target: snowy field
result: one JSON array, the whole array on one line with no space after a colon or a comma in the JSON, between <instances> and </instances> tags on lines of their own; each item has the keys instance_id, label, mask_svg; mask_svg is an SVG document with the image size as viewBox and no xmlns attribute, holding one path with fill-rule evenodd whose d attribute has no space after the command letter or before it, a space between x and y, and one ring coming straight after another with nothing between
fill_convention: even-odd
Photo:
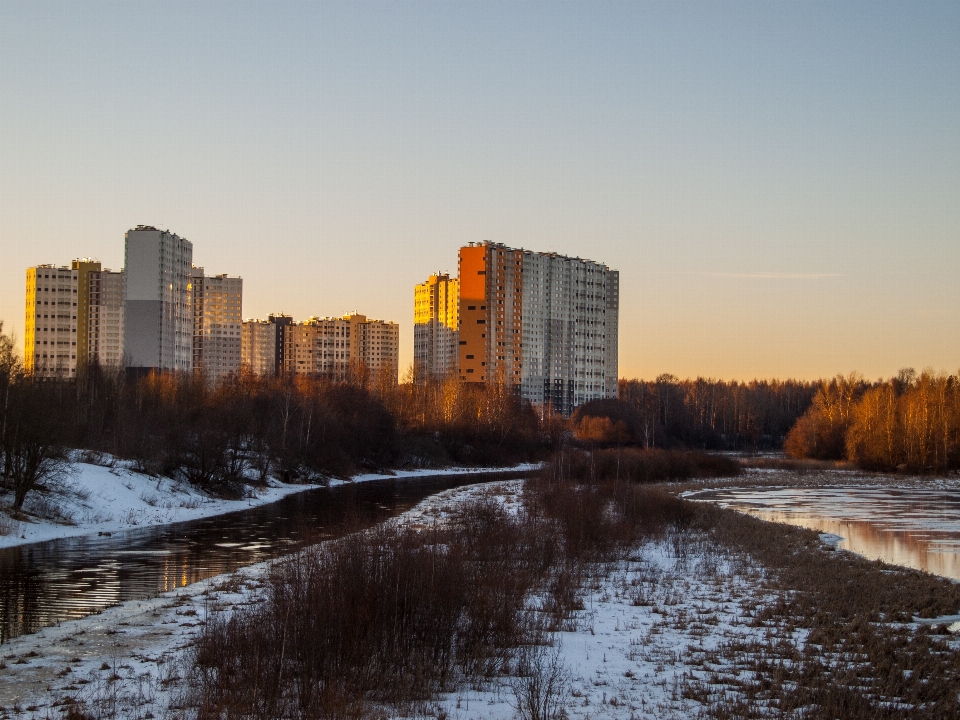
<instances>
[{"instance_id":1,"label":"snowy field","mask_svg":"<svg viewBox=\"0 0 960 720\"><path fill-rule=\"evenodd\" d=\"M0 548L61 538L106 533L204 518L274 502L288 495L319 487L305 484L288 485L273 480L265 489L249 486L247 496L239 500L216 499L187 484L134 472L125 463L117 461L100 465L81 462L72 463L63 477L52 483L43 491L34 491L27 496L24 509L31 517L30 522L15 521L0 509ZM352 482L467 473L513 471L532 469L537 466L523 465L510 468L459 468L432 470L397 471L391 475L377 474L358 475L348 480L329 480L330 487Z\"/></svg>"},{"instance_id":2,"label":"snowy field","mask_svg":"<svg viewBox=\"0 0 960 720\"><path fill-rule=\"evenodd\" d=\"M697 531L689 530L642 542L622 561L594 568L581 595L582 606L545 645L533 649L531 658L557 680L556 704L570 720L682 718L699 717L726 700L736 701L741 688L760 681L757 659L789 663L807 643L807 631L798 624L770 619L784 596L772 578L746 555L726 550ZM18 638L0 646L0 720L59 718L74 698L96 717L181 719L188 689L189 651L196 634L210 616L259 601L269 562L176 590L152 600L128 602L97 615ZM529 692L529 678L504 675L439 696L425 711L427 715L448 720L509 720L520 716L516 707ZM447 490L428 499L406 513L386 522L421 528L455 518L466 500L489 497L513 512L521 511L523 481L503 481ZM912 632L924 625L942 626L955 633L959 616L942 616L900 625ZM835 544L838 538L823 536L824 545ZM772 717L778 713L772 706L765 706Z\"/></svg>"},{"instance_id":3,"label":"snowy field","mask_svg":"<svg viewBox=\"0 0 960 720\"><path fill-rule=\"evenodd\" d=\"M670 537L638 546L628 560L593 576L583 597L583 608L542 652L543 660L553 664L562 680L561 702L569 718L684 718L695 714L700 704L690 697L697 680L706 682L718 673L737 671L719 666L716 651L720 645L763 638L769 630L749 622L759 606L767 601L761 574L738 559L725 556L700 539ZM183 655L196 631L211 614L256 601L267 563L184 588L149 601L127 603L98 615L16 639L0 647L0 718L55 716L65 698L76 697L105 716L137 718L177 718L187 665ZM434 712L452 718L513 719L519 690L517 679L503 678L478 688L465 688L438 699ZM446 520L465 499L491 495L509 508L519 508L521 480L451 489L429 499L391 522L422 526Z\"/></svg>"}]
</instances>

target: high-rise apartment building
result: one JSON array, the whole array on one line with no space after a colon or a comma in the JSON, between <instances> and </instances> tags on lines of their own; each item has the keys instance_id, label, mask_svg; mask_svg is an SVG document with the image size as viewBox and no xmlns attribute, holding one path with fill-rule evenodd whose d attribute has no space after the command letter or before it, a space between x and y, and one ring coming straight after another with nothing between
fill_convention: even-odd
<instances>
[{"instance_id":1,"label":"high-rise apartment building","mask_svg":"<svg viewBox=\"0 0 960 720\"><path fill-rule=\"evenodd\" d=\"M247 319L242 323L241 336L241 366L245 371L249 371L258 376L273 376L277 373L275 361L276 355L277 337L276 326L266 320Z\"/></svg>"},{"instance_id":2,"label":"high-rise apartment building","mask_svg":"<svg viewBox=\"0 0 960 720\"><path fill-rule=\"evenodd\" d=\"M500 382L513 386L522 397L536 404L550 404L565 415L586 401L617 396L619 283L618 272L596 262L549 253L539 253L487 242L462 247L459 260L460 320L458 345L460 379L466 382Z\"/></svg>"},{"instance_id":3,"label":"high-rise apartment building","mask_svg":"<svg viewBox=\"0 0 960 720\"><path fill-rule=\"evenodd\" d=\"M293 317L280 313L271 313L268 317L268 321L276 327L276 349L274 371L275 375L281 375L285 366L285 356L286 344L284 340L286 330L293 322Z\"/></svg>"},{"instance_id":4,"label":"high-rise apartment building","mask_svg":"<svg viewBox=\"0 0 960 720\"><path fill-rule=\"evenodd\" d=\"M189 289L192 305L193 326L192 349L192 366L194 371L204 374L207 378L215 382L238 373L241 363L242 278L224 275L206 276L202 267L192 267L190 275Z\"/></svg>"},{"instance_id":5,"label":"high-rise apartment building","mask_svg":"<svg viewBox=\"0 0 960 720\"><path fill-rule=\"evenodd\" d=\"M357 362L368 372L370 379L377 380L387 378L395 385L398 380L399 358L399 325L393 322L369 319L362 315L353 314L348 316L353 326L354 345Z\"/></svg>"},{"instance_id":6,"label":"high-rise apartment building","mask_svg":"<svg viewBox=\"0 0 960 720\"><path fill-rule=\"evenodd\" d=\"M26 302L24 344L24 359L26 370L43 377L76 377L78 343L79 271L70 267L44 264L28 268L26 272Z\"/></svg>"},{"instance_id":7,"label":"high-rise apartment building","mask_svg":"<svg viewBox=\"0 0 960 720\"><path fill-rule=\"evenodd\" d=\"M90 313L91 287L90 280L92 273L101 271L101 264L94 260L86 258L72 260L71 271L75 273L77 277L77 367L83 367L88 360L91 311Z\"/></svg>"},{"instance_id":8,"label":"high-rise apartment building","mask_svg":"<svg viewBox=\"0 0 960 720\"><path fill-rule=\"evenodd\" d=\"M387 372L396 380L399 361L399 326L395 323L367 318L363 315L353 313L339 318L324 318L312 317L304 321L287 325L283 334L285 347L283 373L290 375L322 376L335 380L346 380L364 371L374 376Z\"/></svg>"},{"instance_id":9,"label":"high-rise apartment building","mask_svg":"<svg viewBox=\"0 0 960 720\"><path fill-rule=\"evenodd\" d=\"M458 367L459 281L447 275L438 273L430 276L426 281L415 286L414 321L414 362L415 376L418 380L439 379L456 375Z\"/></svg>"},{"instance_id":10,"label":"high-rise apartment building","mask_svg":"<svg viewBox=\"0 0 960 720\"><path fill-rule=\"evenodd\" d=\"M87 316L87 360L103 366L117 367L122 365L124 350L123 343L124 321L124 287L125 273L121 271L112 271L108 268L100 269L98 263L98 268L86 274ZM85 290L81 284L81 294Z\"/></svg>"},{"instance_id":11,"label":"high-rise apartment building","mask_svg":"<svg viewBox=\"0 0 960 720\"><path fill-rule=\"evenodd\" d=\"M350 321L345 318L312 317L304 321L292 323L285 328L283 341L285 345L283 373L287 375L323 376L335 380L346 380L351 375L351 344L353 335Z\"/></svg>"},{"instance_id":12,"label":"high-rise apartment building","mask_svg":"<svg viewBox=\"0 0 960 720\"><path fill-rule=\"evenodd\" d=\"M103 271L99 262L89 259L73 260L70 266L40 265L28 268L26 283L26 312L24 357L27 370L45 377L75 377L78 370L88 363L119 364L123 353L122 338L123 316L123 272Z\"/></svg>"},{"instance_id":13,"label":"high-rise apartment building","mask_svg":"<svg viewBox=\"0 0 960 720\"><path fill-rule=\"evenodd\" d=\"M242 323L241 348L241 366L259 376L272 376L279 375L283 367L284 351L284 331L292 322L292 317L282 314L270 314L267 320L248 319Z\"/></svg>"},{"instance_id":14,"label":"high-rise apartment building","mask_svg":"<svg viewBox=\"0 0 960 720\"><path fill-rule=\"evenodd\" d=\"M125 266L124 349L128 368L144 371L149 369L187 371L192 370L193 312L190 291L193 246L191 242L172 233L149 226L140 225L125 234Z\"/></svg>"}]
</instances>

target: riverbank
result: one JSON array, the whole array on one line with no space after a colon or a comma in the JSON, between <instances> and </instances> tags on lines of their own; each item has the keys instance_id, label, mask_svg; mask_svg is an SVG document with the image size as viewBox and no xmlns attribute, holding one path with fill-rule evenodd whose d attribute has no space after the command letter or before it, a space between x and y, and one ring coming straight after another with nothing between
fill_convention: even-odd
<instances>
[{"instance_id":1,"label":"riverbank","mask_svg":"<svg viewBox=\"0 0 960 720\"><path fill-rule=\"evenodd\" d=\"M148 600L126 602L95 615L43 629L33 634L20 636L0 645L0 720L12 718L46 718L58 709L65 710L74 702L96 709L100 717L145 718L181 718L178 708L187 689L186 679L190 669L186 652L191 646L194 636L210 617L260 602L265 577L275 561L268 561L189 585ZM506 506L517 503L522 481L505 481L461 487L436 494L388 523L416 527L445 522L463 502L487 496ZM363 480L374 480L376 476L365 476Z\"/></svg>"},{"instance_id":2,"label":"riverbank","mask_svg":"<svg viewBox=\"0 0 960 720\"><path fill-rule=\"evenodd\" d=\"M689 520L666 533L646 536L621 559L592 566L578 591L576 607L558 631L547 634L540 667L557 674L557 705L570 719L728 717L899 718L956 716L960 689L960 642L949 631L960 608L960 589L945 580L835 551L814 532L762 521L706 504L692 504ZM0 717L47 718L72 703L98 717L185 718L190 669L189 650L196 635L211 619L262 602L269 563L177 590L153 601L128 603L99 615L16 639L0 648ZM515 674L470 679L419 708L415 714L468 720L509 720L531 684ZM457 518L458 507L482 497L516 514L524 511L521 481L455 488L432 497L391 522L423 529Z\"/></svg>"},{"instance_id":3,"label":"riverbank","mask_svg":"<svg viewBox=\"0 0 960 720\"><path fill-rule=\"evenodd\" d=\"M407 471L399 470L389 474L361 474L347 480L331 479L326 485L308 484L286 484L272 480L265 486L248 485L245 497L234 501L216 498L189 484L135 472L126 463L115 461L102 464L73 462L62 476L29 494L24 507L26 519L14 519L0 508L0 549L61 538L111 534L128 530L212 517L271 503L289 495L326 486L333 487L351 482L366 482L391 478L398 479L461 474L511 472L534 469L534 464L504 468L451 468Z\"/></svg>"}]
</instances>

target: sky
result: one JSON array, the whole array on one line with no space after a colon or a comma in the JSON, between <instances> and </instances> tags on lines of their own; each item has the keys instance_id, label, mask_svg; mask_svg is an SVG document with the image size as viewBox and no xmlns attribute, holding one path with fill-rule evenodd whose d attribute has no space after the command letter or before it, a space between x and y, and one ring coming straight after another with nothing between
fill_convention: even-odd
<instances>
[{"instance_id":1,"label":"sky","mask_svg":"<svg viewBox=\"0 0 960 720\"><path fill-rule=\"evenodd\" d=\"M957 372L960 360L960 2L492 2L0 2L0 319L22 339L25 268L90 256L115 269L122 266L124 232L141 223L169 229L193 242L196 265L244 278L243 314L341 315L352 310L401 323L401 367L412 362L413 286L436 271L456 273L458 247L481 239L593 259L621 271L619 372L622 377L819 378L857 370L869 378L888 376L907 366Z\"/></svg>"}]
</instances>

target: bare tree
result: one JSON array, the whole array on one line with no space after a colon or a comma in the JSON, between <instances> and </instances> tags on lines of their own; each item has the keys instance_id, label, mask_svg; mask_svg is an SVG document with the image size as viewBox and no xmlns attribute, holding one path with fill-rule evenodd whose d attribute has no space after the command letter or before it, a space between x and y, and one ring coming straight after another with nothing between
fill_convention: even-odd
<instances>
[{"instance_id":1,"label":"bare tree","mask_svg":"<svg viewBox=\"0 0 960 720\"><path fill-rule=\"evenodd\" d=\"M21 510L27 494L43 481L54 478L64 471L65 463L65 441L67 429L66 409L69 405L63 396L65 389L62 383L37 380L28 376L24 376L9 386L9 405L5 414L3 441L3 453L7 485L14 491L14 509Z\"/></svg>"},{"instance_id":2,"label":"bare tree","mask_svg":"<svg viewBox=\"0 0 960 720\"><path fill-rule=\"evenodd\" d=\"M9 459L5 451L10 401L10 392L11 384L17 381L23 374L23 368L15 349L15 339L11 336L3 333L3 322L0 320L0 394L0 434L0 449L2 464L2 475L0 475L0 488L9 488L10 472L10 466Z\"/></svg>"}]
</instances>

